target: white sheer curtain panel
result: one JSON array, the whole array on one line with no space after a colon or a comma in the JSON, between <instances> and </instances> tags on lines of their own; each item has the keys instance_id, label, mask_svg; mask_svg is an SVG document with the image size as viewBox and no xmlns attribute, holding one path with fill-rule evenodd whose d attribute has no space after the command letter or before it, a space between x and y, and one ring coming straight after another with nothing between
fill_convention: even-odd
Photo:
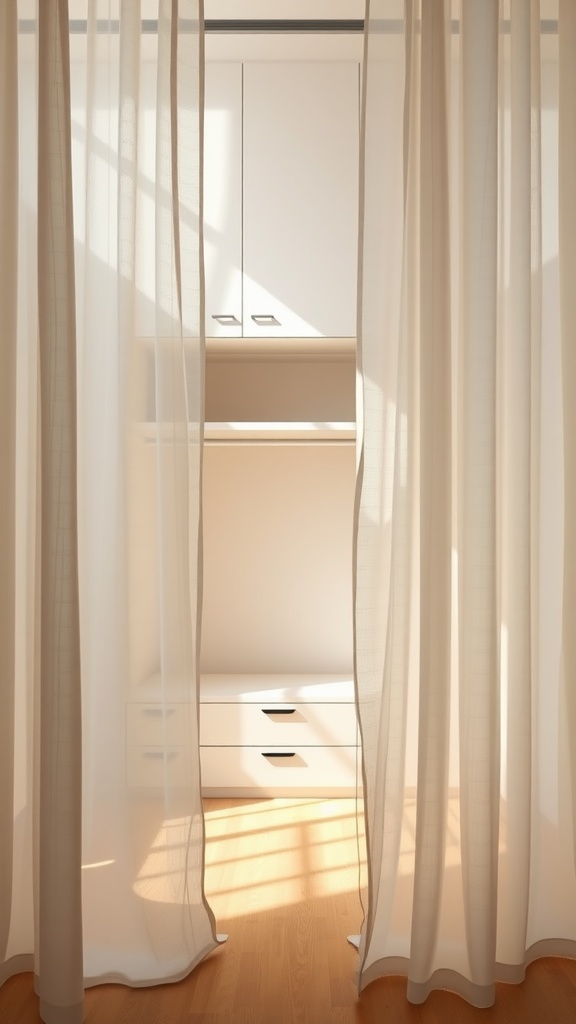
<instances>
[{"instance_id":1,"label":"white sheer curtain panel","mask_svg":"<svg viewBox=\"0 0 576 1024\"><path fill-rule=\"evenodd\" d=\"M358 475L355 616L357 687L363 746L369 857L367 913L360 945L360 986L385 973L407 975L409 1000L420 1003L434 987L450 987L480 1007L494 1002L495 980L522 981L527 963L541 955L576 955L575 791L576 685L576 149L576 4L571 0L368 0L366 17L359 360L362 377L362 435Z\"/></svg>"},{"instance_id":2,"label":"white sheer curtain panel","mask_svg":"<svg viewBox=\"0 0 576 1024\"><path fill-rule=\"evenodd\" d=\"M202 0L5 0L0 5L0 225L3 243L0 306L2 361L0 380L0 698L0 983L18 971L34 971L42 1019L49 1024L78 1024L83 1018L83 988L107 981L146 985L183 978L216 944L213 917L203 894L204 830L200 792L198 738L198 652L200 601L200 488L203 421L201 162L203 91Z\"/></svg>"}]
</instances>

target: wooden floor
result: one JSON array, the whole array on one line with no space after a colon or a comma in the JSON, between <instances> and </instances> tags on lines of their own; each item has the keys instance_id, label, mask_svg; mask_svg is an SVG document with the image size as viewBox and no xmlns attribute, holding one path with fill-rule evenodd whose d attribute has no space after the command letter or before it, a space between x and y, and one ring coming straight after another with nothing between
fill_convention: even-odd
<instances>
[{"instance_id":1,"label":"wooden floor","mask_svg":"<svg viewBox=\"0 0 576 1024\"><path fill-rule=\"evenodd\" d=\"M86 992L86 1024L384 1024L574 1024L576 1020L576 962L550 959L533 963L522 986L498 985L496 1006L487 1010L475 1010L454 994L436 991L421 1007L407 1003L403 978L377 980L358 998L355 986L356 952L345 937L359 931L363 915L359 897L359 854L362 862L363 843L358 844L354 800L206 800L207 846L207 892L220 930L230 938L183 982L156 988L132 990L118 985L99 986ZM0 988L0 1024L39 1024L38 1010L30 975L19 975Z\"/></svg>"}]
</instances>

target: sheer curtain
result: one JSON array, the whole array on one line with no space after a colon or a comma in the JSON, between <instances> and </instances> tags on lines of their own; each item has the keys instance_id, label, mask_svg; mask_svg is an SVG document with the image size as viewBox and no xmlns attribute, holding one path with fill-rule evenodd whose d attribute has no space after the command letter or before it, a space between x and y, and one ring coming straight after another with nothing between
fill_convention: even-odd
<instances>
[{"instance_id":1,"label":"sheer curtain","mask_svg":"<svg viewBox=\"0 0 576 1024\"><path fill-rule=\"evenodd\" d=\"M0 221L3 247L0 298L3 362L0 378L0 454L3 496L0 505L0 982L20 970L34 970L42 1017L49 1024L81 1021L83 988L106 980L142 986L183 977L216 945L214 922L203 892L204 833L199 781L198 692L200 487L203 405L200 173L203 95L202 0L7 0L0 5Z\"/></svg>"},{"instance_id":2,"label":"sheer curtain","mask_svg":"<svg viewBox=\"0 0 576 1024\"><path fill-rule=\"evenodd\" d=\"M364 73L364 137L359 348L363 404L357 507L355 622L358 700L363 743L369 858L369 898L360 951L360 985L388 972L408 975L408 999L420 1003L434 987L450 987L481 1007L493 1003L495 980L520 981L528 961L545 954L576 956L575 786L576 584L576 288L576 5L570 0L368 0Z\"/></svg>"}]
</instances>

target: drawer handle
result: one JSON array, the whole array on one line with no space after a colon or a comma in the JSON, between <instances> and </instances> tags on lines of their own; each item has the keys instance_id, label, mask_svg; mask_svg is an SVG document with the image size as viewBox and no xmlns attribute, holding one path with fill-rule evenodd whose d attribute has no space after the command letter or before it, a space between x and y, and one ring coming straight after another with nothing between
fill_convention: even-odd
<instances>
[{"instance_id":1,"label":"drawer handle","mask_svg":"<svg viewBox=\"0 0 576 1024\"><path fill-rule=\"evenodd\" d=\"M157 717L162 716L166 716L174 714L176 709L172 707L165 708L163 707L148 707L143 709L143 712L145 715Z\"/></svg>"},{"instance_id":2,"label":"drawer handle","mask_svg":"<svg viewBox=\"0 0 576 1024\"><path fill-rule=\"evenodd\" d=\"M291 715L295 714L296 709L272 709L274 708L264 709L263 707L262 712L267 715Z\"/></svg>"},{"instance_id":3,"label":"drawer handle","mask_svg":"<svg viewBox=\"0 0 576 1024\"><path fill-rule=\"evenodd\" d=\"M268 314L255 314L251 315L251 319L259 326L281 326L280 322L274 315Z\"/></svg>"},{"instance_id":4,"label":"drawer handle","mask_svg":"<svg viewBox=\"0 0 576 1024\"><path fill-rule=\"evenodd\" d=\"M292 758L296 756L295 752L262 752L262 756L268 758Z\"/></svg>"},{"instance_id":5,"label":"drawer handle","mask_svg":"<svg viewBox=\"0 0 576 1024\"><path fill-rule=\"evenodd\" d=\"M235 315L229 314L213 314L211 319L214 319L219 323L224 326L240 326L240 322Z\"/></svg>"},{"instance_id":6,"label":"drawer handle","mask_svg":"<svg viewBox=\"0 0 576 1024\"><path fill-rule=\"evenodd\" d=\"M152 759L157 760L161 759L172 760L178 756L178 751L165 751L161 750L159 751L144 751L143 756L148 759Z\"/></svg>"}]
</instances>

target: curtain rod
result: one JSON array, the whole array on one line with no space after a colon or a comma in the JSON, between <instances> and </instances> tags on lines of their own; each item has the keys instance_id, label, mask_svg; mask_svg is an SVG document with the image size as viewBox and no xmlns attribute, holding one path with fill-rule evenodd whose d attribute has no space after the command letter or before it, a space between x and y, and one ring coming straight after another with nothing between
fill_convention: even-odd
<instances>
[{"instance_id":1,"label":"curtain rod","mask_svg":"<svg viewBox=\"0 0 576 1024\"><path fill-rule=\"evenodd\" d=\"M356 19L205 19L204 26L206 34L302 34L311 33L316 34L363 33L365 20ZM392 35L402 34L405 23L400 19L382 20L371 22L371 28L374 32ZM97 20L96 29L99 34L118 34L120 26L119 19ZM87 31L87 21L83 19L71 19L69 23L70 35L85 35ZM541 35L556 35L558 31L558 20L545 19L540 22ZM20 19L19 24L19 32L24 35L36 33L36 19ZM156 35L158 30L158 20L146 19L141 22L143 35ZM197 32L198 22L181 19L179 28L181 32ZM460 21L452 20L451 27L452 33L458 34L460 30ZM502 29L505 34L510 33L510 20L506 19L502 23Z\"/></svg>"}]
</instances>

